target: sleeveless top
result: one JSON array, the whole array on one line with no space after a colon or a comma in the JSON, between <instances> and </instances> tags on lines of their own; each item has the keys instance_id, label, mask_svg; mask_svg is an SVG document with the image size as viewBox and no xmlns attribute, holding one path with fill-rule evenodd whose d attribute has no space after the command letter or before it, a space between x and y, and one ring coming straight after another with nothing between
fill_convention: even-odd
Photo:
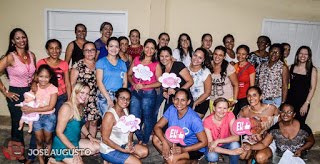
<instances>
[{"instance_id":1,"label":"sleeveless top","mask_svg":"<svg viewBox=\"0 0 320 164\"><path fill-rule=\"evenodd\" d=\"M121 130L121 128L116 127L116 125L112 127L112 130L109 138L115 143L120 146L124 145L128 143L128 137L130 133L131 132L123 133ZM110 152L116 150L110 147L105 143L104 144L101 140L100 147L100 152L104 154L108 154ZM120 119L116 112L114 108L110 108L107 112L111 112L113 115L117 123L118 123L119 119ZM124 109L125 116L128 116L128 110L126 109Z\"/></svg>"},{"instance_id":2,"label":"sleeveless top","mask_svg":"<svg viewBox=\"0 0 320 164\"><path fill-rule=\"evenodd\" d=\"M29 64L25 64L21 62L17 53L16 52L12 52L9 54L12 54L14 61L14 65L10 66L9 66L6 68L8 73L9 82L9 86L18 87L28 87L32 81L33 75L35 71L36 70L33 56L29 50L28 53L30 62Z\"/></svg>"},{"instance_id":3,"label":"sleeveless top","mask_svg":"<svg viewBox=\"0 0 320 164\"><path fill-rule=\"evenodd\" d=\"M150 79L151 80L143 80L135 77L135 73L134 72L132 78L133 82L137 84L138 83L146 85L151 84L157 82L156 73L156 68L159 62L157 61L155 62L150 63L147 65L143 65L149 67L150 70L153 74ZM140 64L141 64L141 60L140 62L139 57L136 57L133 62L133 65L134 67ZM145 89L141 89L144 90L151 90L154 88L143 88Z\"/></svg>"},{"instance_id":4,"label":"sleeveless top","mask_svg":"<svg viewBox=\"0 0 320 164\"><path fill-rule=\"evenodd\" d=\"M83 52L81 48L77 45L76 41L73 41L74 49L73 48L71 59L72 57L72 65L76 62L80 61L79 60L84 58Z\"/></svg>"},{"instance_id":5,"label":"sleeveless top","mask_svg":"<svg viewBox=\"0 0 320 164\"><path fill-rule=\"evenodd\" d=\"M81 135L81 129L85 122L84 119L80 120L80 121L75 119L71 119L67 124L65 129L63 133L74 146L79 147L79 143ZM65 158L70 158L73 157L67 154L60 153L60 151L67 149L68 149L60 139L58 136L55 136L53 140L52 151L55 151L55 158L57 161L61 161Z\"/></svg>"},{"instance_id":6,"label":"sleeveless top","mask_svg":"<svg viewBox=\"0 0 320 164\"><path fill-rule=\"evenodd\" d=\"M296 111L300 110L301 106L303 105L306 100L309 93L309 90L311 86L311 76L312 70L308 73L306 75L298 74L293 72L294 67L293 64L290 68L290 87L288 91L288 95L287 102L295 106Z\"/></svg>"}]
</instances>

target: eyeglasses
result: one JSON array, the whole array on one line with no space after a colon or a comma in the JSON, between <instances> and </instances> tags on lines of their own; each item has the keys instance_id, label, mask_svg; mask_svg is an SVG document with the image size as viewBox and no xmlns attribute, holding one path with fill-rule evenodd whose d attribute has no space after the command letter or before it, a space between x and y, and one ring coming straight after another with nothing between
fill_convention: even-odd
<instances>
[{"instance_id":1,"label":"eyeglasses","mask_svg":"<svg viewBox=\"0 0 320 164\"><path fill-rule=\"evenodd\" d=\"M280 111L281 114L291 115L295 112L291 111L285 111L287 112L283 111Z\"/></svg>"},{"instance_id":2,"label":"eyeglasses","mask_svg":"<svg viewBox=\"0 0 320 164\"><path fill-rule=\"evenodd\" d=\"M130 102L130 98L126 98L121 96L120 98L119 96L119 100L124 101Z\"/></svg>"},{"instance_id":3,"label":"eyeglasses","mask_svg":"<svg viewBox=\"0 0 320 164\"><path fill-rule=\"evenodd\" d=\"M278 51L270 51L270 55L271 54L279 55L281 53Z\"/></svg>"},{"instance_id":4,"label":"eyeglasses","mask_svg":"<svg viewBox=\"0 0 320 164\"><path fill-rule=\"evenodd\" d=\"M83 52L88 53L92 53L96 52L96 49L84 49Z\"/></svg>"}]
</instances>

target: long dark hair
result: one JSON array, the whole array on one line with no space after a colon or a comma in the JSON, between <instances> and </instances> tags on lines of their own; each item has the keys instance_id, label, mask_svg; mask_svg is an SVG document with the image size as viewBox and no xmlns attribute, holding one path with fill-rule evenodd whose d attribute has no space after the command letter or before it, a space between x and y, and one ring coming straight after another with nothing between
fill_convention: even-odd
<instances>
[{"instance_id":1,"label":"long dark hair","mask_svg":"<svg viewBox=\"0 0 320 164\"><path fill-rule=\"evenodd\" d=\"M16 50L15 44L11 41L14 40L14 37L17 32L21 32L26 36L27 42L25 47L25 51L28 51L29 49L28 37L26 33L23 29L19 28L14 28L10 33L9 37L8 48L5 55L4 55L0 58L2 59L12 52L15 52ZM7 78L9 78L8 73L6 68L5 70L5 74Z\"/></svg>"},{"instance_id":2,"label":"long dark hair","mask_svg":"<svg viewBox=\"0 0 320 164\"><path fill-rule=\"evenodd\" d=\"M49 84L50 83L54 85L54 86L58 87L58 82L57 77L55 73L49 65L45 64L44 64L42 65L38 68L38 69L36 73L37 75L37 77L40 73L41 72L44 70L47 70L50 76Z\"/></svg>"},{"instance_id":3,"label":"long dark hair","mask_svg":"<svg viewBox=\"0 0 320 164\"><path fill-rule=\"evenodd\" d=\"M203 70L205 67L208 68L210 70L212 70L211 60L210 59L209 52L205 49L201 47L197 48L194 52L195 53L197 51L202 51L204 55L204 59L205 59L201 66L202 66Z\"/></svg>"},{"instance_id":4,"label":"long dark hair","mask_svg":"<svg viewBox=\"0 0 320 164\"><path fill-rule=\"evenodd\" d=\"M227 69L229 62L224 59L223 60L221 65L221 69L220 74L221 78L219 79L224 79L227 75ZM223 51L225 57L226 55L226 48L224 46L220 45L216 47L215 46L214 53L216 50L220 50ZM213 69L211 69L211 73L213 73Z\"/></svg>"},{"instance_id":5,"label":"long dark hair","mask_svg":"<svg viewBox=\"0 0 320 164\"><path fill-rule=\"evenodd\" d=\"M308 52L308 59L306 63L306 70L307 76L311 76L313 67L314 67L312 60L312 51L310 47L304 45L300 47L299 48L296 53L294 62L293 66L297 66L299 63L298 56L300 52L302 49L306 49Z\"/></svg>"},{"instance_id":6,"label":"long dark hair","mask_svg":"<svg viewBox=\"0 0 320 164\"><path fill-rule=\"evenodd\" d=\"M148 39L144 42L144 48L148 43L152 43L154 45L155 51L155 52L152 56L152 60L150 61L154 62L157 61L156 56L156 47L157 49L156 41L153 39L150 38ZM141 62L144 58L145 60L145 55L146 55L144 51L143 50L139 58L139 59Z\"/></svg>"},{"instance_id":7,"label":"long dark hair","mask_svg":"<svg viewBox=\"0 0 320 164\"><path fill-rule=\"evenodd\" d=\"M190 44L188 48L188 53L190 54L186 54L190 56L191 59L193 51L192 43L191 39L189 35L185 33L183 33L181 34L180 35L178 40L177 49L179 49L180 55L180 59L183 60L184 58L184 52L180 43L180 38L181 40L182 36L186 36L187 40L191 43Z\"/></svg>"}]
</instances>

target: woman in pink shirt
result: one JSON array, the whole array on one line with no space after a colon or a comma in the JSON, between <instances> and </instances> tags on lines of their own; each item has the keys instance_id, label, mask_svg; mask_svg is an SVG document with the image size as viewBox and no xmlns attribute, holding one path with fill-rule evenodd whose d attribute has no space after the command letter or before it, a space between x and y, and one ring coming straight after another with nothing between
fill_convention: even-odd
<instances>
[{"instance_id":1,"label":"woman in pink shirt","mask_svg":"<svg viewBox=\"0 0 320 164\"><path fill-rule=\"evenodd\" d=\"M227 99L220 97L214 101L214 112L205 119L203 123L204 127L208 140L208 147L209 151L205 154L208 161L212 163L214 162L218 162L219 158L218 157L220 153L229 155L230 163L233 164L237 164L240 158L239 154L241 154L243 150L240 147L239 140L239 136L235 135L232 130L232 126L235 120L235 116L229 109L229 103Z\"/></svg>"},{"instance_id":2,"label":"woman in pink shirt","mask_svg":"<svg viewBox=\"0 0 320 164\"><path fill-rule=\"evenodd\" d=\"M132 96L131 100L130 113L141 119L141 127L144 123L144 128L135 132L138 139L141 143L146 144L149 142L149 138L156 122L156 118L154 114L155 113L155 109L156 93L155 88L160 87L161 83L158 80L162 73L161 69L160 64L156 59L156 44L155 40L151 39L147 39L144 44L144 48L142 53L140 57L136 57L131 65L130 69L128 72L128 80L131 84Z\"/></svg>"},{"instance_id":3,"label":"woman in pink shirt","mask_svg":"<svg viewBox=\"0 0 320 164\"><path fill-rule=\"evenodd\" d=\"M49 57L39 60L36 65L38 69L41 65L45 64L49 65L51 68L55 73L57 77L58 83L58 97L57 102L55 106L55 115L58 116L58 112L63 103L67 101L71 94L71 86L69 78L69 67L67 62L59 58L61 54L62 46L60 41L55 39L51 39L46 42L46 43L45 47L48 55L49 55Z\"/></svg>"},{"instance_id":4,"label":"woman in pink shirt","mask_svg":"<svg viewBox=\"0 0 320 164\"><path fill-rule=\"evenodd\" d=\"M28 38L24 30L16 28L11 31L9 38L9 42L8 49L5 55L1 57L0 64L0 71L1 73L5 72L9 80L9 88L7 89L4 85L0 78L0 90L6 98L11 119L11 140L20 142L24 143L23 135L23 131L18 130L19 125L19 121L22 115L20 107L14 106L24 101L23 94L26 92L30 91L30 84L33 78L33 75L35 71L35 56L29 49Z\"/></svg>"}]
</instances>

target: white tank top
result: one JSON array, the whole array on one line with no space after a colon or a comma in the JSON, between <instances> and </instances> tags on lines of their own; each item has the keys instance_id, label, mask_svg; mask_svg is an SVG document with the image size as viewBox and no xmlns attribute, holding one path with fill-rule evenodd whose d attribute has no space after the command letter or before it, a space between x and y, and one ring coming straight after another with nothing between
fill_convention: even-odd
<instances>
[{"instance_id":1,"label":"white tank top","mask_svg":"<svg viewBox=\"0 0 320 164\"><path fill-rule=\"evenodd\" d=\"M130 132L124 133L122 132L120 128L116 127L116 125L112 127L112 130L109 138L115 143L120 146L121 146L128 143L128 137ZM102 136L101 138L100 147L100 151L101 153L106 154L110 152L116 150L110 147L106 144L102 142L103 140ZM119 118L114 108L110 108L107 112L111 112L113 114L116 121L118 123ZM128 110L126 109L124 109L125 115L128 116Z\"/></svg>"}]
</instances>

